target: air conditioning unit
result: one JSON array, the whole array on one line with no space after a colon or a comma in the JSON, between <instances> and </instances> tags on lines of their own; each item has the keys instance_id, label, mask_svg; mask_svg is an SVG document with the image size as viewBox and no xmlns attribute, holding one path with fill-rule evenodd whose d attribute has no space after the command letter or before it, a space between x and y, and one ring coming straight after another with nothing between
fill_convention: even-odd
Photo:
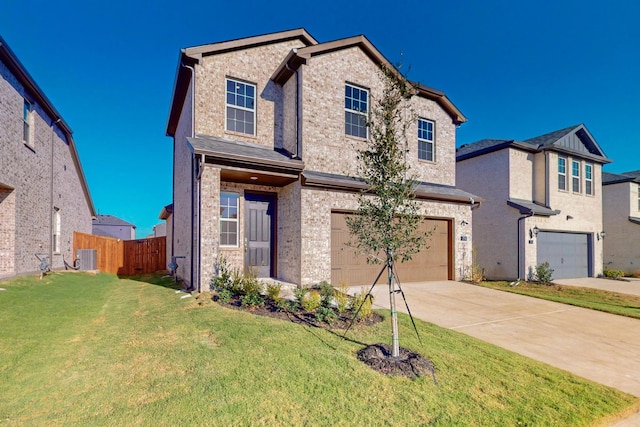
<instances>
[{"instance_id":1,"label":"air conditioning unit","mask_svg":"<svg viewBox=\"0 0 640 427\"><path fill-rule=\"evenodd\" d=\"M79 269L83 271L93 270L97 270L97 249L78 249L77 252L77 256L79 260Z\"/></svg>"}]
</instances>

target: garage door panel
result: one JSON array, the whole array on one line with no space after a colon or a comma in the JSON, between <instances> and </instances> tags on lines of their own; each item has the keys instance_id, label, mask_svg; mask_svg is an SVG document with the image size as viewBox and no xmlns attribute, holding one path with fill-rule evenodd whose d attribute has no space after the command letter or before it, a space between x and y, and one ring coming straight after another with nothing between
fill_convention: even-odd
<instances>
[{"instance_id":1,"label":"garage door panel","mask_svg":"<svg viewBox=\"0 0 640 427\"><path fill-rule=\"evenodd\" d=\"M588 238L588 234L580 233L540 232L537 237L537 263L549 262L550 268L554 269L553 276L554 279L585 277L589 276L589 267L590 251Z\"/></svg>"},{"instance_id":2,"label":"garage door panel","mask_svg":"<svg viewBox=\"0 0 640 427\"><path fill-rule=\"evenodd\" d=\"M411 282L431 280L449 280L450 264L450 247L451 243L450 222L446 220L425 219L421 225L421 231L432 231L431 235L427 242L428 247L424 248L409 261L405 263L397 263L396 272L398 279L402 282ZM350 241L350 235L346 222L346 213L332 213L332 275L331 279L334 284L345 283L352 285L370 285L380 272L383 266L382 264L366 264L366 256L356 255L355 250L345 245ZM377 282L386 283L386 271Z\"/></svg>"}]
</instances>

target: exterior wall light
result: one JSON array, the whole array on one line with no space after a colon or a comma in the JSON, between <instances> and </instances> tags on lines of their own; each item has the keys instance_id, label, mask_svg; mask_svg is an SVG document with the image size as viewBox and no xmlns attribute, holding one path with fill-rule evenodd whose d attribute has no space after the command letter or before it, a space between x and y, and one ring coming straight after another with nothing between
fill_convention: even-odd
<instances>
[{"instance_id":1,"label":"exterior wall light","mask_svg":"<svg viewBox=\"0 0 640 427\"><path fill-rule=\"evenodd\" d=\"M534 226L533 231L534 235L537 236L539 232L539 228L536 226Z\"/></svg>"},{"instance_id":2,"label":"exterior wall light","mask_svg":"<svg viewBox=\"0 0 640 427\"><path fill-rule=\"evenodd\" d=\"M606 236L606 232L605 231L601 231L600 235L603 240Z\"/></svg>"}]
</instances>

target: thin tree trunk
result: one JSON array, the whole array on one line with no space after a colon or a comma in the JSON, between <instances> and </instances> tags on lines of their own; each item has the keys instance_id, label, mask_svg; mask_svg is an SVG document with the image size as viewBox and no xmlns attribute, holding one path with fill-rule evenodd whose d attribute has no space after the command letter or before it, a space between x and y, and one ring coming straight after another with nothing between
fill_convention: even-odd
<instances>
[{"instance_id":1,"label":"thin tree trunk","mask_svg":"<svg viewBox=\"0 0 640 427\"><path fill-rule=\"evenodd\" d=\"M388 278L390 301L391 318L392 328L392 357L396 358L399 357L399 338L398 323L396 307L395 294L394 268L392 255L390 250L387 255L387 264Z\"/></svg>"}]
</instances>

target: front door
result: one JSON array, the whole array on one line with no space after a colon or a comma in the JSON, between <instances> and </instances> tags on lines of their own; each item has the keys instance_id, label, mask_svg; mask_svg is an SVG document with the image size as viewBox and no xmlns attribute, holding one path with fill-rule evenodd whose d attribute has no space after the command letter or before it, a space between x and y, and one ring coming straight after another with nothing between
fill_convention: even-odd
<instances>
[{"instance_id":1,"label":"front door","mask_svg":"<svg viewBox=\"0 0 640 427\"><path fill-rule=\"evenodd\" d=\"M272 244L275 224L275 197L270 195L245 193L246 218L245 225L245 266L247 272L251 270L255 273L257 277L272 277L273 273L272 269L273 263L274 253Z\"/></svg>"}]
</instances>

